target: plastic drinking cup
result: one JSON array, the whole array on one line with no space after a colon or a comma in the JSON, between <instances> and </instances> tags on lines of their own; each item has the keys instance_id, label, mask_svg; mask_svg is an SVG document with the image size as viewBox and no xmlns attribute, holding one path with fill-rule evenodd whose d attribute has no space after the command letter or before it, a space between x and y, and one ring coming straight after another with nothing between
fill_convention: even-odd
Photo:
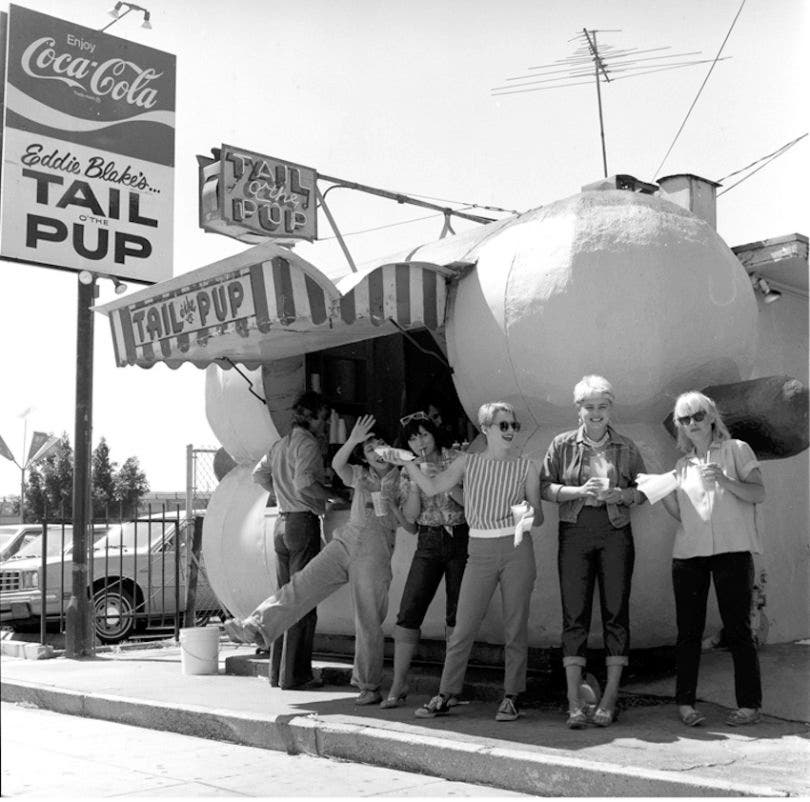
<instances>
[{"instance_id":1,"label":"plastic drinking cup","mask_svg":"<svg viewBox=\"0 0 810 802\"><path fill-rule=\"evenodd\" d=\"M388 514L388 508L381 491L372 491L371 496L375 514L378 517L382 517Z\"/></svg>"}]
</instances>

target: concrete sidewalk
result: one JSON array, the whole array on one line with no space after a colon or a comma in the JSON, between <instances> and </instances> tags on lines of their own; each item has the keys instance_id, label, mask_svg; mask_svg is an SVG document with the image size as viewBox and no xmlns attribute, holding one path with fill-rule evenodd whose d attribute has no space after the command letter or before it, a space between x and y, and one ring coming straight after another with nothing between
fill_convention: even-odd
<instances>
[{"instance_id":1,"label":"concrete sidewalk","mask_svg":"<svg viewBox=\"0 0 810 802\"><path fill-rule=\"evenodd\" d=\"M625 711L610 729L567 730L560 709L528 708L517 722L495 723L496 702L479 700L453 709L451 715L427 721L415 719L412 710L427 699L428 691L409 697L407 706L391 710L353 707L354 688L331 684L319 690L301 692L272 689L264 678L224 675L225 659L250 655L252 650L222 642L219 676L184 676L181 671L179 646L110 652L88 661L20 659L3 646L1 691L3 701L30 704L50 710L270 749L343 759L545 796L790 796L810 794L810 647L798 644L766 647L760 652L765 688L764 722L754 727L735 729L724 725L732 682L730 656L722 651L705 654L701 669L701 709L709 716L706 726L689 729L679 723L672 698L672 679L624 688ZM323 664L324 676L332 682L344 681L349 674L344 664Z\"/></svg>"}]
</instances>

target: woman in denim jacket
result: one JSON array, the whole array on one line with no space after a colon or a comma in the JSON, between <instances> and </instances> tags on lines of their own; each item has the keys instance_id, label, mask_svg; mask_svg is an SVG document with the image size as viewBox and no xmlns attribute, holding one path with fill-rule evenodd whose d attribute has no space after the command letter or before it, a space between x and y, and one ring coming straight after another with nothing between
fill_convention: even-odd
<instances>
[{"instance_id":1,"label":"woman in denim jacket","mask_svg":"<svg viewBox=\"0 0 810 802\"><path fill-rule=\"evenodd\" d=\"M387 697L381 704L381 708L395 708L405 701L408 691L408 671L419 641L421 625L443 577L446 591L445 619L447 639L455 627L458 598L467 558L469 529L464 516L462 487L457 485L447 492L430 497L408 478L407 470L401 473L400 494L403 514L408 521L416 525L418 542L403 591L394 632L395 647L392 685ZM459 454L447 448L440 430L424 411L401 418L402 439L419 459L420 471L431 477L446 469Z\"/></svg>"},{"instance_id":2,"label":"woman in denim jacket","mask_svg":"<svg viewBox=\"0 0 810 802\"><path fill-rule=\"evenodd\" d=\"M558 566L562 608L562 646L569 710L567 725L574 730L584 728L589 722L605 728L617 718L616 704L621 675L629 655L629 601L634 560L634 545L630 522L630 507L642 503L646 498L635 487L635 477L646 468L635 444L609 426L615 394L609 382L601 376L584 376L574 389L574 399L580 422L579 428L556 436L548 448L541 472L541 496L545 500L559 504L559 533ZM607 677L604 693L595 709L591 706L596 701L588 685L583 684L588 635L590 630L594 585L598 581Z\"/></svg>"},{"instance_id":3,"label":"woman in denim jacket","mask_svg":"<svg viewBox=\"0 0 810 802\"><path fill-rule=\"evenodd\" d=\"M753 553L762 552L755 514L755 505L764 501L765 493L757 459L749 444L731 437L712 399L695 391L679 395L674 408L678 446L685 454L676 465L677 490L662 500L668 512L680 521L674 540L672 570L678 632L676 651L677 669L676 700L681 721L688 726L700 725L706 717L694 708L709 586L713 580L725 638L733 658L736 701L738 706L725 721L733 727L759 722L762 693L759 663L750 623L754 575Z\"/></svg>"}]
</instances>

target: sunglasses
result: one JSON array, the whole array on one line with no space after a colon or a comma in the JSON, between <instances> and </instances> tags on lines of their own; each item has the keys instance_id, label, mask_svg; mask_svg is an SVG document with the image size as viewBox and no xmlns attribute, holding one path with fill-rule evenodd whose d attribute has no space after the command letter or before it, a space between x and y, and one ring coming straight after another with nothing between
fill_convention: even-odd
<instances>
[{"instance_id":1,"label":"sunglasses","mask_svg":"<svg viewBox=\"0 0 810 802\"><path fill-rule=\"evenodd\" d=\"M400 423L402 427L406 426L409 422L413 421L424 420L430 420L429 416L423 411L418 411L400 418Z\"/></svg>"},{"instance_id":2,"label":"sunglasses","mask_svg":"<svg viewBox=\"0 0 810 802\"><path fill-rule=\"evenodd\" d=\"M516 421L499 421L498 426L503 433L507 432L510 428L516 432L519 432L521 428L520 422Z\"/></svg>"},{"instance_id":3,"label":"sunglasses","mask_svg":"<svg viewBox=\"0 0 810 802\"><path fill-rule=\"evenodd\" d=\"M686 426L690 424L693 419L697 423L701 422L705 419L707 412L702 410L691 415L687 415L681 416L677 418L677 422L682 426Z\"/></svg>"}]
</instances>

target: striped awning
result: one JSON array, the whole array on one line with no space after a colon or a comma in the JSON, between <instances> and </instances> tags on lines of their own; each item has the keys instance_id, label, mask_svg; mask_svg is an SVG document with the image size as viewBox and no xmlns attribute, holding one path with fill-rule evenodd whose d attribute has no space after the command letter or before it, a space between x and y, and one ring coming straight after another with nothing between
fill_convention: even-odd
<instances>
[{"instance_id":1,"label":"striped awning","mask_svg":"<svg viewBox=\"0 0 810 802\"><path fill-rule=\"evenodd\" d=\"M309 262L287 249L268 242L239 254L96 308L110 318L117 364L149 367L160 361L174 368L187 361L201 368L215 361L224 366L236 361L252 368L263 362L345 344L397 331L425 327L435 332L444 329L448 279L456 271L429 262L402 262L378 265L364 272L351 274L335 283Z\"/></svg>"}]
</instances>

